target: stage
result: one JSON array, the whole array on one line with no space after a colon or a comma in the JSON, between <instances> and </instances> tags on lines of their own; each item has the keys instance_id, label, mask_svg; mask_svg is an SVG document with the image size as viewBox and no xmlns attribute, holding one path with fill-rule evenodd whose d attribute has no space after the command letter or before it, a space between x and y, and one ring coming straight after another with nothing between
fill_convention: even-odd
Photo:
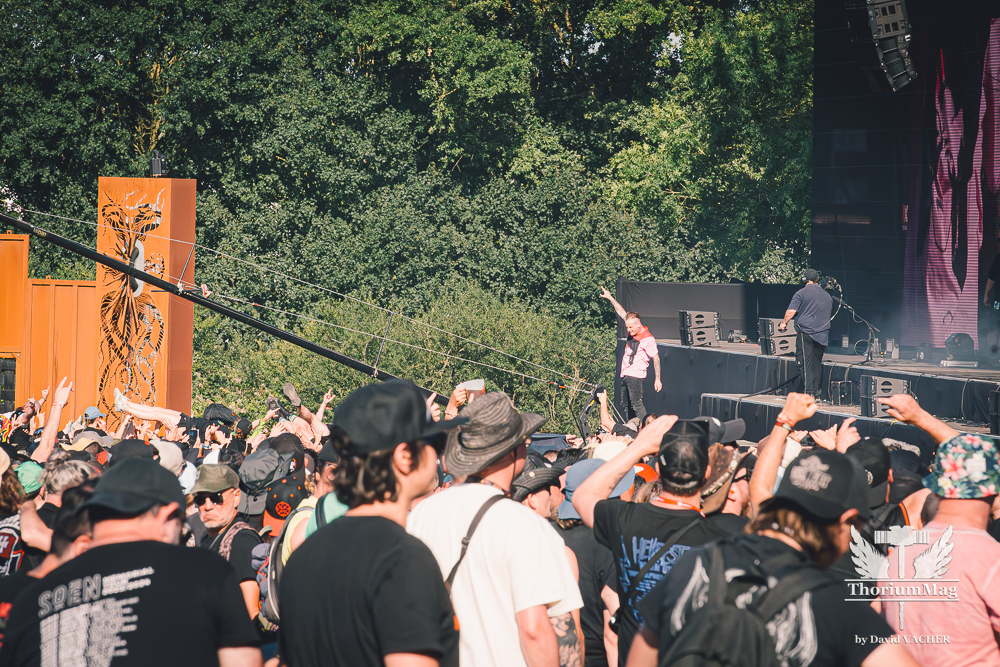
<instances>
[{"instance_id":1,"label":"stage","mask_svg":"<svg viewBox=\"0 0 1000 667\"><path fill-rule=\"evenodd\" d=\"M725 419L742 418L747 422L746 440L760 440L769 433L787 392L799 390L794 356L773 356L761 354L759 345L721 342L708 346L682 346L678 340L657 339L664 389L658 393L654 390L652 368L647 375L643 395L647 411L657 414L676 414L686 419L705 414ZM828 348L823 365L823 404L812 419L804 425L810 429L827 428L851 416L857 417L856 426L863 435L893 438L920 446L928 461L934 443L919 429L887 419L861 417L859 383L862 375L908 380L910 391L925 409L959 430L989 434L989 394L1000 387L1000 369L944 368L938 365L944 350L931 350L928 359L921 361L905 358L915 353L901 352L902 359L884 359L866 363L866 358L838 348ZM831 383L845 380L853 383L853 405L837 406L829 404ZM625 343L619 340L618 353L619 366ZM621 411L619 389L615 387L616 403ZM765 390L787 385L775 392Z\"/></svg>"}]
</instances>

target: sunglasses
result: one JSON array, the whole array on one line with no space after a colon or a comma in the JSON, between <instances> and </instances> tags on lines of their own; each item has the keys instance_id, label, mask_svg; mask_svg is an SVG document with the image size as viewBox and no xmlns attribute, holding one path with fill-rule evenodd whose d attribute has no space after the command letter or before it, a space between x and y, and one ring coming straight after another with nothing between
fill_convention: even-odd
<instances>
[{"instance_id":1,"label":"sunglasses","mask_svg":"<svg viewBox=\"0 0 1000 667\"><path fill-rule=\"evenodd\" d=\"M216 492L214 493L199 493L194 495L194 502L196 506L201 507L210 499L215 506L221 505L224 503L223 492Z\"/></svg>"}]
</instances>

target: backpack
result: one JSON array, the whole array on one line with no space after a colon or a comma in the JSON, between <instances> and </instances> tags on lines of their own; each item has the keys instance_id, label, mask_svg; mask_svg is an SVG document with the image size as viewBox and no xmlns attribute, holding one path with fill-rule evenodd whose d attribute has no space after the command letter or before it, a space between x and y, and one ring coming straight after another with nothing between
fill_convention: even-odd
<instances>
[{"instance_id":1,"label":"backpack","mask_svg":"<svg viewBox=\"0 0 1000 667\"><path fill-rule=\"evenodd\" d=\"M281 561L281 554L284 542L288 537L288 528L292 518L299 512L310 508L298 507L287 516L278 537L272 541L269 549L267 561L264 566L266 570L266 586L260 587L268 592L261 606L261 613L270 622L276 624L280 623L279 604L279 586L284 567Z\"/></svg>"},{"instance_id":2,"label":"backpack","mask_svg":"<svg viewBox=\"0 0 1000 667\"><path fill-rule=\"evenodd\" d=\"M704 556L709 576L709 589L705 605L691 615L668 649L660 651L659 667L780 667L773 640L766 627L766 622L805 592L836 581L832 576L813 566L798 570L784 577L771 589L745 609L740 609L726 598L727 586L722 548L716 542L705 545ZM778 560L785 560L783 556L760 565L765 571Z\"/></svg>"},{"instance_id":3,"label":"backpack","mask_svg":"<svg viewBox=\"0 0 1000 667\"><path fill-rule=\"evenodd\" d=\"M239 470L239 476L244 497L241 499L239 511L250 514L258 514L264 512L265 496L271 483L288 475L297 467L294 453L280 454L271 448L259 448L254 452L246 457Z\"/></svg>"}]
</instances>

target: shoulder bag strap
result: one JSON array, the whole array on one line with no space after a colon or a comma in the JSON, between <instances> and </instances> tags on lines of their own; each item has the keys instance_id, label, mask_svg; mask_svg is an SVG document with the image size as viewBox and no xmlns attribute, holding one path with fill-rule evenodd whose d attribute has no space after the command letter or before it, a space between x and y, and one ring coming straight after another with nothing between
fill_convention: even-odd
<instances>
[{"instance_id":1,"label":"shoulder bag strap","mask_svg":"<svg viewBox=\"0 0 1000 667\"><path fill-rule=\"evenodd\" d=\"M685 534L702 520L701 515L677 531L652 557L650 557L633 580L628 590L622 598L625 602L625 606L631 606L633 596L637 588L637 584L642 581L651 569L667 551L679 541Z\"/></svg>"},{"instance_id":2,"label":"shoulder bag strap","mask_svg":"<svg viewBox=\"0 0 1000 667\"><path fill-rule=\"evenodd\" d=\"M466 535L462 540L462 547L460 555L458 559L452 568L445 582L446 589L450 592L459 567L465 556L472 536L487 511L495 504L506 497L502 494L491 497L483 504L473 519L470 525Z\"/></svg>"}]
</instances>

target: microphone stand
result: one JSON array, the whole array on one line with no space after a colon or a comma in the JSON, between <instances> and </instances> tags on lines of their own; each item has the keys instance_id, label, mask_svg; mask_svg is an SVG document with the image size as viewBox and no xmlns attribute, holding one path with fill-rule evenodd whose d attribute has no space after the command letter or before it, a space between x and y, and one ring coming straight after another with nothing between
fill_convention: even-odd
<instances>
[{"instance_id":1,"label":"microphone stand","mask_svg":"<svg viewBox=\"0 0 1000 667\"><path fill-rule=\"evenodd\" d=\"M832 299L838 303L842 307L851 313L853 318L857 321L865 324L868 328L869 332L866 361L861 363L871 363L874 359L873 352L875 333L881 331L865 319L859 316L853 308L839 297L831 295Z\"/></svg>"}]
</instances>

